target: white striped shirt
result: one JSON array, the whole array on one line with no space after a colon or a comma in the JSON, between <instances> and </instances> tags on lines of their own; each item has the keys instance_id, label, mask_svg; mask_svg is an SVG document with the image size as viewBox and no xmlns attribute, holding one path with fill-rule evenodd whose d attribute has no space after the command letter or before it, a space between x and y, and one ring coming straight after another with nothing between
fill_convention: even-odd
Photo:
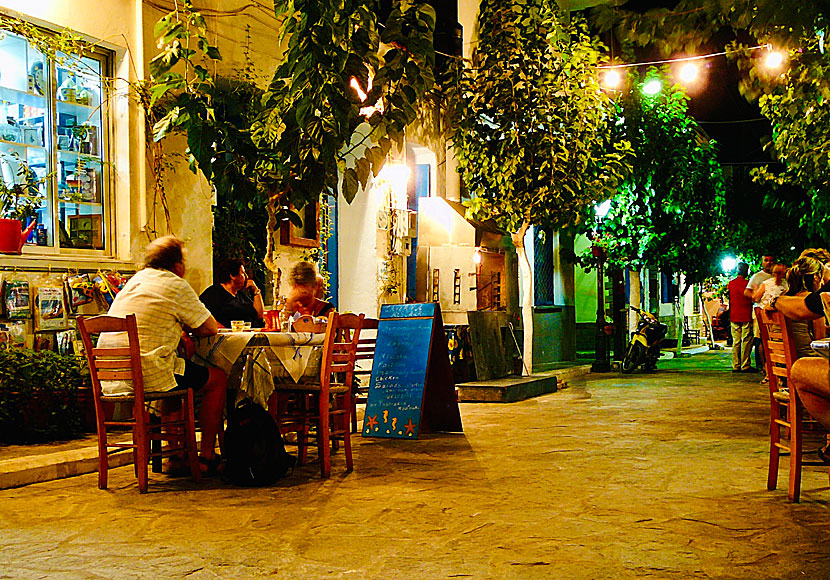
<instances>
[{"instance_id":1,"label":"white striped shirt","mask_svg":"<svg viewBox=\"0 0 830 580\"><path fill-rule=\"evenodd\" d=\"M202 325L211 315L192 288L186 281L170 271L150 268L145 268L134 275L116 297L108 312L110 316L122 317L135 313L142 360L142 368L145 391L167 391L176 387L174 374L184 374L184 359L178 358L176 352L184 325L193 329ZM126 346L126 333L106 333L101 335L98 345L102 347ZM132 391L132 385L125 381L102 381L102 389L105 394L118 394Z\"/></svg>"}]
</instances>

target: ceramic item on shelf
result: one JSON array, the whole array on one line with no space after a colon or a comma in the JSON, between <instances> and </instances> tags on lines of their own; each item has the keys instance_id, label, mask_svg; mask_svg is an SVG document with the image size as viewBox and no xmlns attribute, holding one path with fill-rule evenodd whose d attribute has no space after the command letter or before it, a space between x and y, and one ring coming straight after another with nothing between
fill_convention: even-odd
<instances>
[{"instance_id":1,"label":"ceramic item on shelf","mask_svg":"<svg viewBox=\"0 0 830 580\"><path fill-rule=\"evenodd\" d=\"M41 95L45 94L45 86L46 88L44 73L44 63L41 61L36 61L30 66L28 77L29 86L28 88L30 93Z\"/></svg>"}]
</instances>

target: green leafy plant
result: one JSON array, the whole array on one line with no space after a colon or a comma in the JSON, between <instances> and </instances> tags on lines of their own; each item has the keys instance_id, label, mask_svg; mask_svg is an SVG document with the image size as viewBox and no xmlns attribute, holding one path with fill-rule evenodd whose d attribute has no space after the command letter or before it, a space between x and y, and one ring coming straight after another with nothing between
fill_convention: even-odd
<instances>
[{"instance_id":1,"label":"green leafy plant","mask_svg":"<svg viewBox=\"0 0 830 580\"><path fill-rule=\"evenodd\" d=\"M226 161L232 163L250 183L243 188L238 181L231 195L251 207L267 208L269 231L276 230L284 219L300 226L300 218L292 209L318 202L322 193L340 190L349 202L372 174L377 175L395 141L401 146L405 128L417 117L416 103L432 86L434 11L429 5L396 2L381 32L374 1L352 0L337 3L275 2L275 12L282 24L281 37L288 49L256 105L261 107L254 122L241 132L246 142L250 137L253 146L243 155L232 142L234 133L216 109L216 81L209 71L210 64L222 58L217 48L209 42L206 23L189 0L185 0L157 23L155 31L162 52L150 61L151 80L142 88L146 108L165 110L152 127L155 142L175 131L185 131L193 169L201 171L210 182L221 189Z\"/></svg>"},{"instance_id":2,"label":"green leafy plant","mask_svg":"<svg viewBox=\"0 0 830 580\"><path fill-rule=\"evenodd\" d=\"M0 216L10 219L16 219L25 224L29 219L34 219L42 202L40 186L46 179L39 179L33 170L15 153L6 153L0 152L0 163L7 163L12 167L16 167L16 180L12 185L7 184L4 179L0 179Z\"/></svg>"},{"instance_id":3,"label":"green leafy plant","mask_svg":"<svg viewBox=\"0 0 830 580\"><path fill-rule=\"evenodd\" d=\"M518 253L523 292L525 359L532 362L532 277L524 246L524 235L533 224L560 229L583 218L583 208L612 195L628 171L630 144L614 136L616 113L613 103L597 84L597 65L604 52L600 43L588 33L586 25L575 16L570 23L560 22L551 3L541 0L481 1L479 17L479 40L470 66L458 68L456 85L450 91L457 127L452 138L463 182L470 195L468 214L480 219L491 219L511 236Z\"/></svg>"},{"instance_id":4,"label":"green leafy plant","mask_svg":"<svg viewBox=\"0 0 830 580\"><path fill-rule=\"evenodd\" d=\"M78 389L90 386L89 375L83 359L75 356L63 356L51 351L35 351L19 348L0 351L0 443L24 443L69 438L81 432L80 413L77 400Z\"/></svg>"},{"instance_id":5,"label":"green leafy plant","mask_svg":"<svg viewBox=\"0 0 830 580\"><path fill-rule=\"evenodd\" d=\"M604 247L609 263L637 271L642 268L685 273L687 286L701 281L715 274L724 248L726 216L726 184L714 144L705 139L688 111L686 94L679 87L665 86L657 95L643 95L638 80L632 77L628 85L633 87L620 97L621 119L619 127L624 138L630 142L634 153L630 174L610 201L610 209L602 220L595 221L590 207L580 231L594 233L594 244ZM581 257L584 263L592 264L594 257L587 254ZM645 79L661 77L657 71L650 71Z\"/></svg>"}]
</instances>

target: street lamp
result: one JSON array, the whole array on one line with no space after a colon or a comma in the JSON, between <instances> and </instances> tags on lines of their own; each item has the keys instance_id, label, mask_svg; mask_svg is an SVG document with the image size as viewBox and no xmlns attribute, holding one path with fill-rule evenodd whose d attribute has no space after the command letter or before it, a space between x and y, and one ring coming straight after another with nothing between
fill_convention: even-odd
<instances>
[{"instance_id":1,"label":"street lamp","mask_svg":"<svg viewBox=\"0 0 830 580\"><path fill-rule=\"evenodd\" d=\"M604 263L606 256L605 248L597 243L598 234L595 230L592 236L593 244L591 250L592 256L597 260L597 301L595 347L595 359L591 368L591 372L609 372L611 368L608 354L608 335L606 331L607 324L605 311L604 288ZM593 208L599 225L607 214L611 207L611 201L607 200Z\"/></svg>"}]
</instances>

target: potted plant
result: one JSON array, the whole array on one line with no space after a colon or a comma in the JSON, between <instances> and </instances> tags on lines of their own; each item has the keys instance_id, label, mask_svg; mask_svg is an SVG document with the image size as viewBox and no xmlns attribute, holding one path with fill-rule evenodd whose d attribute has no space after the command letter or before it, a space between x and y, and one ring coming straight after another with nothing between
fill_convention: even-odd
<instances>
[{"instance_id":1,"label":"potted plant","mask_svg":"<svg viewBox=\"0 0 830 580\"><path fill-rule=\"evenodd\" d=\"M15 444L70 438L82 431L81 415L83 411L78 401L79 395L89 384L89 378L82 358L72 355L61 355L53 351L34 351L22 348L10 348L0 351L0 443Z\"/></svg>"},{"instance_id":2,"label":"potted plant","mask_svg":"<svg viewBox=\"0 0 830 580\"><path fill-rule=\"evenodd\" d=\"M37 211L40 207L42 199L40 195L40 185L45 179L39 179L33 170L15 153L0 153L0 200L0 253L15 254L20 254L24 243L37 223ZM30 222L24 231L22 225L25 220Z\"/></svg>"}]
</instances>

